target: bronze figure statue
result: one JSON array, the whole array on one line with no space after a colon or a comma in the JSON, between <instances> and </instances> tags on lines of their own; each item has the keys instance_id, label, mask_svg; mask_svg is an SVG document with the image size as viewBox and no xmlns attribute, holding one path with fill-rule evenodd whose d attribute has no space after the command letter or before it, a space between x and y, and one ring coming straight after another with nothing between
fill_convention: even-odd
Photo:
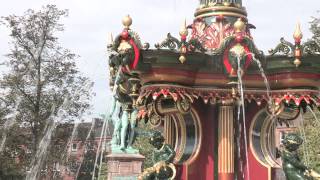
<instances>
[{"instance_id":1,"label":"bronze figure statue","mask_svg":"<svg viewBox=\"0 0 320 180\"><path fill-rule=\"evenodd\" d=\"M282 153L282 164L287 180L309 180L320 179L320 175L303 164L300 159L297 153L297 151L299 147L303 142L302 138L298 135L294 133L291 133L286 135L285 139L283 141L284 149Z\"/></svg>"},{"instance_id":2,"label":"bronze figure statue","mask_svg":"<svg viewBox=\"0 0 320 180\"><path fill-rule=\"evenodd\" d=\"M134 32L129 29L131 18L127 15L124 20L125 28L121 34L116 37L114 41L111 42L108 47L109 55L110 83L111 90L113 95L111 105L111 109L108 116L112 121L114 125L114 129L112 141L112 151L116 153L138 153L138 150L134 149L132 146L136 135L134 135L138 110L135 102L139 94L140 81L138 75L134 71L135 66L139 59L139 50L140 44L138 36Z\"/></svg>"},{"instance_id":3,"label":"bronze figure statue","mask_svg":"<svg viewBox=\"0 0 320 180\"><path fill-rule=\"evenodd\" d=\"M153 145L155 148L153 152L153 160L152 158L154 165L151 167L146 169L138 178L140 180L170 180L175 178L176 174L176 169L174 165L172 163L174 159L175 155L175 151L173 149L169 144L165 144L164 142L165 140L161 133L157 131L155 131L152 135L149 141L149 143Z\"/></svg>"}]
</instances>

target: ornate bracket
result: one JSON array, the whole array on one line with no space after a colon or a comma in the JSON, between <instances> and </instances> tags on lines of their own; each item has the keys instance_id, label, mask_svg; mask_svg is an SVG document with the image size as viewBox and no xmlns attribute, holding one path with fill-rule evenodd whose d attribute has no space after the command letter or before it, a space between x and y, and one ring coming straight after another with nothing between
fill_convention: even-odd
<instances>
[{"instance_id":1,"label":"ornate bracket","mask_svg":"<svg viewBox=\"0 0 320 180\"><path fill-rule=\"evenodd\" d=\"M303 36L302 32L301 31L300 24L297 24L296 30L295 31L293 37L295 41L295 44L289 43L291 42L285 41L284 38L280 38L280 43L275 49L271 49L269 52L271 56L272 56L279 53L281 55L285 55L289 57L295 57L295 59L293 62L296 66L296 67L300 66L301 62L301 58L304 56L311 55L320 55L320 46L316 41L312 40L310 40L301 45L301 40Z\"/></svg>"},{"instance_id":2,"label":"ornate bracket","mask_svg":"<svg viewBox=\"0 0 320 180\"><path fill-rule=\"evenodd\" d=\"M295 56L294 55L294 52L295 46L291 43L287 41L282 37L280 40L280 44L279 44L273 49L269 50L270 55L274 55L279 53L281 55L285 55L291 57Z\"/></svg>"},{"instance_id":3,"label":"ornate bracket","mask_svg":"<svg viewBox=\"0 0 320 180\"><path fill-rule=\"evenodd\" d=\"M160 43L156 43L155 46L158 49L167 48L171 50L179 50L182 44L178 39L174 37L169 33L168 34L166 39Z\"/></svg>"}]
</instances>

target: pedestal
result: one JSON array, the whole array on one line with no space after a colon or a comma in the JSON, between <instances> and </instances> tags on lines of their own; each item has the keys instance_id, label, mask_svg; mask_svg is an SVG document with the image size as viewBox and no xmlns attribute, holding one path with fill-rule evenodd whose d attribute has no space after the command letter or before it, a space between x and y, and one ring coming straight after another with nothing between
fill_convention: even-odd
<instances>
[{"instance_id":1,"label":"pedestal","mask_svg":"<svg viewBox=\"0 0 320 180\"><path fill-rule=\"evenodd\" d=\"M136 180L138 175L142 172L142 165L145 158L145 157L139 154L126 154L122 153L124 154L111 154L106 156L107 162L108 176L108 180Z\"/></svg>"}]
</instances>

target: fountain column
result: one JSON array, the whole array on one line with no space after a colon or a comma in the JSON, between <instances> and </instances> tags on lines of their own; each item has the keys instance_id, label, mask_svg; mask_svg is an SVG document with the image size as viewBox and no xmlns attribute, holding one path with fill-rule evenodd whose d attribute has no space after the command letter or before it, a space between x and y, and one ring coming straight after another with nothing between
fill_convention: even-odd
<instances>
[{"instance_id":1,"label":"fountain column","mask_svg":"<svg viewBox=\"0 0 320 180\"><path fill-rule=\"evenodd\" d=\"M218 174L219 180L234 180L234 166L235 168L234 155L234 107L232 102L228 103L222 103L219 108L218 131Z\"/></svg>"}]
</instances>

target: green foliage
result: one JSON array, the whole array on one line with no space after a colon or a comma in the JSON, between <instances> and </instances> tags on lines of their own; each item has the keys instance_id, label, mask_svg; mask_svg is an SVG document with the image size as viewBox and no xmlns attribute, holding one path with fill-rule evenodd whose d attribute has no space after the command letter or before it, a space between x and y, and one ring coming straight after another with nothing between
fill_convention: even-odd
<instances>
[{"instance_id":1,"label":"green foliage","mask_svg":"<svg viewBox=\"0 0 320 180\"><path fill-rule=\"evenodd\" d=\"M303 115L304 121L304 130L306 135L306 139L304 143L305 149L305 151L302 146L300 149L300 154L305 164L309 164L310 167L317 170L319 173L320 171L320 130L319 132L320 126L320 121L318 121L314 118L313 114L309 111ZM317 116L319 120L320 118L320 113L319 111L315 111ZM303 133L301 135L303 138Z\"/></svg>"},{"instance_id":2,"label":"green foliage","mask_svg":"<svg viewBox=\"0 0 320 180\"><path fill-rule=\"evenodd\" d=\"M143 167L145 169L149 167L153 166L152 157L153 147L149 142L149 137L145 136L138 136L133 146L134 146L134 148L138 149L141 155L145 156L145 159ZM148 131L152 130L152 128L151 126L147 124L139 123L139 128L143 130Z\"/></svg>"},{"instance_id":3,"label":"green foliage","mask_svg":"<svg viewBox=\"0 0 320 180\"><path fill-rule=\"evenodd\" d=\"M84 158L84 159L82 163L79 171L78 180L87 180L92 178L93 171L95 163L96 151L94 150L89 150L85 153ZM97 168L95 174L98 174L98 170Z\"/></svg>"},{"instance_id":4,"label":"green foliage","mask_svg":"<svg viewBox=\"0 0 320 180\"><path fill-rule=\"evenodd\" d=\"M0 179L11 174L25 175L25 170L29 168L31 159L37 152L39 143L45 133L46 124L54 120L58 121L59 126L53 134L52 141L49 146L49 150L48 155L45 160L48 170L52 169L54 163L58 162L62 164L68 139L72 131L69 123L79 119L89 109L92 93L91 89L93 84L87 77L83 77L76 67L76 60L78 56L67 49L60 46L57 34L63 32L64 26L60 23L61 19L68 15L68 11L59 9L54 5L48 5L37 11L30 9L25 12L22 16L12 15L1 18L1 23L10 31L11 45L10 50L6 56L7 60L5 64L8 66L8 70L0 79L0 89L3 93L0 99L0 125L6 124L10 124L0 136L8 135L4 152L0 156Z\"/></svg>"},{"instance_id":5,"label":"green foliage","mask_svg":"<svg viewBox=\"0 0 320 180\"><path fill-rule=\"evenodd\" d=\"M108 173L107 175L108 170L107 165L106 163L102 163L101 170L101 172L99 173L101 173L98 180L107 180L107 177Z\"/></svg>"},{"instance_id":6,"label":"green foliage","mask_svg":"<svg viewBox=\"0 0 320 180\"><path fill-rule=\"evenodd\" d=\"M320 20L319 16L317 19L317 17L313 17L311 23L310 31L313 33L313 37L312 37L318 44L319 46L320 44Z\"/></svg>"}]
</instances>

